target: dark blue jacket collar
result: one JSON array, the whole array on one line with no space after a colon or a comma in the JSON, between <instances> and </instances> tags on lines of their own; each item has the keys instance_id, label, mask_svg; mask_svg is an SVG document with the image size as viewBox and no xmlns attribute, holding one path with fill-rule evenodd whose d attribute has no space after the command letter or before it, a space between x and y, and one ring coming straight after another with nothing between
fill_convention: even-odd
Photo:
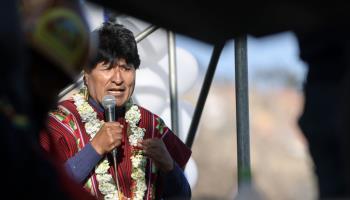
<instances>
[{"instance_id":1,"label":"dark blue jacket collar","mask_svg":"<svg viewBox=\"0 0 350 200\"><path fill-rule=\"evenodd\" d=\"M88 101L90 104L91 105L99 112L104 113L105 111L104 112L104 107L99 103L92 98L93 97L90 97L89 96ZM123 109L117 109L116 107L116 119L118 119L120 117L124 117L125 111L125 107L121 108Z\"/></svg>"},{"instance_id":2,"label":"dark blue jacket collar","mask_svg":"<svg viewBox=\"0 0 350 200\"><path fill-rule=\"evenodd\" d=\"M89 103L99 111L97 112L101 112L104 113L104 109L102 105L93 99L94 98L89 97L88 100Z\"/></svg>"}]
</instances>

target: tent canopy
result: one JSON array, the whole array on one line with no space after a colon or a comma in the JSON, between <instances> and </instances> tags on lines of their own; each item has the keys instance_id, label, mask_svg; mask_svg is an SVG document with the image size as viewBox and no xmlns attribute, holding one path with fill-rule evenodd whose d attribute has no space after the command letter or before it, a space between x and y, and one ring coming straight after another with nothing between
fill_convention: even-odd
<instances>
[{"instance_id":1,"label":"tent canopy","mask_svg":"<svg viewBox=\"0 0 350 200\"><path fill-rule=\"evenodd\" d=\"M350 4L342 3L334 4L317 2L317 5L311 3L305 2L271 1L266 2L262 1L226 1L222 0L210 1L190 1L186 0L168 1L157 0L141 1L132 0L124 1L96 0L89 1L99 4L114 11L124 13L146 21L155 25L198 39L210 43L215 43L236 37L242 34L250 34L254 36L262 36L288 30L303 31L307 31L317 29L323 26L331 24L335 26L345 27L344 21L349 17L349 12Z\"/></svg>"}]
</instances>

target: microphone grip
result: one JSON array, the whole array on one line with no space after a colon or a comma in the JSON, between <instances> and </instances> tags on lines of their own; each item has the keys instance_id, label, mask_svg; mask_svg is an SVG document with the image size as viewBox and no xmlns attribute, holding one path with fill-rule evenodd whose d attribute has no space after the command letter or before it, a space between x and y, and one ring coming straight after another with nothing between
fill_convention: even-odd
<instances>
[{"instance_id":1,"label":"microphone grip","mask_svg":"<svg viewBox=\"0 0 350 200\"><path fill-rule=\"evenodd\" d=\"M116 148L112 150L112 154L113 158L116 158L117 156L117 149Z\"/></svg>"},{"instance_id":2,"label":"microphone grip","mask_svg":"<svg viewBox=\"0 0 350 200\"><path fill-rule=\"evenodd\" d=\"M105 118L107 122L111 122L115 121L115 111L114 107L111 107L111 106L107 108L105 112Z\"/></svg>"},{"instance_id":3,"label":"microphone grip","mask_svg":"<svg viewBox=\"0 0 350 200\"><path fill-rule=\"evenodd\" d=\"M115 110L114 106L108 106L105 110L105 118L107 122L114 122L115 120ZM116 148L112 150L112 155L115 160L117 155L117 150Z\"/></svg>"}]
</instances>

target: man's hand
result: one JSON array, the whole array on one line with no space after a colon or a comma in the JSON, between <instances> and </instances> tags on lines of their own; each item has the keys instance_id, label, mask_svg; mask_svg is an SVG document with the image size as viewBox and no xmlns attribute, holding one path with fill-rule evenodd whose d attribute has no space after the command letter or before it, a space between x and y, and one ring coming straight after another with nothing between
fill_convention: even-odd
<instances>
[{"instance_id":1,"label":"man's hand","mask_svg":"<svg viewBox=\"0 0 350 200\"><path fill-rule=\"evenodd\" d=\"M107 122L103 124L101 128L92 140L91 144L98 154L103 155L111 151L121 145L123 124L122 126L119 122Z\"/></svg>"},{"instance_id":2,"label":"man's hand","mask_svg":"<svg viewBox=\"0 0 350 200\"><path fill-rule=\"evenodd\" d=\"M143 149L145 155L153 160L156 165L160 170L164 172L168 172L172 170L174 166L174 162L167 149L164 143L161 139L155 138L151 138L153 139L147 139L142 141L139 145L140 148Z\"/></svg>"}]
</instances>

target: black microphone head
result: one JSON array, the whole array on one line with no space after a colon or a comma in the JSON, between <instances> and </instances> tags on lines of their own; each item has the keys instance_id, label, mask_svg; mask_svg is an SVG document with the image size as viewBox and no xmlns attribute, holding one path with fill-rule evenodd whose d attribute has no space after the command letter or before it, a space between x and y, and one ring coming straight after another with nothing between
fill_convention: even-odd
<instances>
[{"instance_id":1,"label":"black microphone head","mask_svg":"<svg viewBox=\"0 0 350 200\"><path fill-rule=\"evenodd\" d=\"M105 109L110 108L114 108L116 105L116 98L112 95L106 95L103 97L102 104Z\"/></svg>"}]
</instances>

